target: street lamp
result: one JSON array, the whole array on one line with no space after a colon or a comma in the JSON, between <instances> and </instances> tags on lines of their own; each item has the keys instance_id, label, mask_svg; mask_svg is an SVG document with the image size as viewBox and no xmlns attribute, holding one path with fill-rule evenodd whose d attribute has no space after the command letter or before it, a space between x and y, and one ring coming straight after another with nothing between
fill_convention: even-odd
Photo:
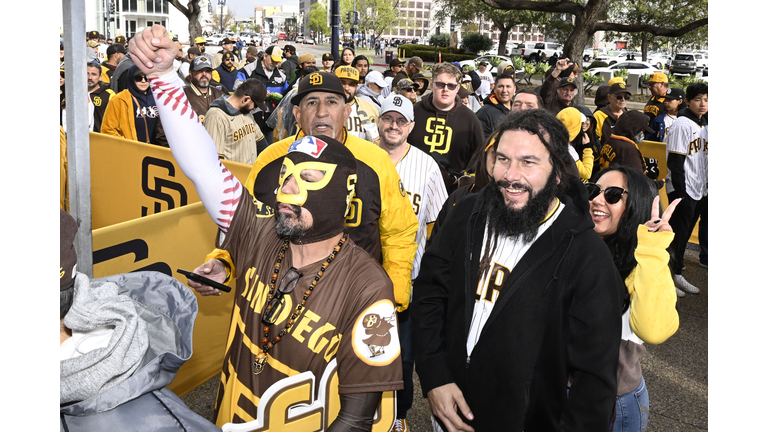
<instances>
[{"instance_id":1,"label":"street lamp","mask_svg":"<svg viewBox=\"0 0 768 432\"><path fill-rule=\"evenodd\" d=\"M220 33L223 34L223 6L226 5L226 0L218 0L218 4L220 5Z\"/></svg>"}]
</instances>

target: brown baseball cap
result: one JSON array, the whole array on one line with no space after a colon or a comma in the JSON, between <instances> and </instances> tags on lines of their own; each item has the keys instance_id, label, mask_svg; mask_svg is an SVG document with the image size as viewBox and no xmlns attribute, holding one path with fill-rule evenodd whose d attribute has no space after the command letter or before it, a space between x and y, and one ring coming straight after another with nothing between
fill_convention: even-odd
<instances>
[{"instance_id":1,"label":"brown baseball cap","mask_svg":"<svg viewBox=\"0 0 768 432\"><path fill-rule=\"evenodd\" d=\"M291 103L295 105L299 105L302 99L307 95L313 92L325 92L337 94L341 96L346 101L347 96L338 77L332 73L322 72L316 72L304 77L299 83L298 91L291 100Z\"/></svg>"},{"instance_id":2,"label":"brown baseball cap","mask_svg":"<svg viewBox=\"0 0 768 432\"><path fill-rule=\"evenodd\" d=\"M631 91L627 90L630 86L622 82L618 82L611 85L608 94L614 96L625 93L631 95Z\"/></svg>"},{"instance_id":3,"label":"brown baseball cap","mask_svg":"<svg viewBox=\"0 0 768 432\"><path fill-rule=\"evenodd\" d=\"M416 56L414 56L410 58L408 62L409 64L414 66L415 67L420 71L424 71L425 70L423 66L423 61L420 57Z\"/></svg>"},{"instance_id":4,"label":"brown baseball cap","mask_svg":"<svg viewBox=\"0 0 768 432\"><path fill-rule=\"evenodd\" d=\"M394 58L394 59L390 61L389 66L390 68L395 66L399 66L404 64L403 62L398 59L400 58Z\"/></svg>"}]
</instances>

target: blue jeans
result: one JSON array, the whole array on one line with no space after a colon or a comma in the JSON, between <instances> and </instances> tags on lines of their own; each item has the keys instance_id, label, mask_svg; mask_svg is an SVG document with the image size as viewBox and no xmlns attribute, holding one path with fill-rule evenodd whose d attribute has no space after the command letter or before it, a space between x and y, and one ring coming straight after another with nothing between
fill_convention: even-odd
<instances>
[{"instance_id":1,"label":"blue jeans","mask_svg":"<svg viewBox=\"0 0 768 432\"><path fill-rule=\"evenodd\" d=\"M411 407L413 402L413 380L414 358L412 347L412 322L410 316L410 308L398 314L399 336L401 351L401 357L403 369L403 373L404 389L396 391L397 419L405 419L408 411Z\"/></svg>"},{"instance_id":2,"label":"blue jeans","mask_svg":"<svg viewBox=\"0 0 768 432\"><path fill-rule=\"evenodd\" d=\"M641 378L641 382L635 390L616 398L615 414L615 418L611 425L611 432L643 432L646 430L649 411L649 397L645 383L644 378Z\"/></svg>"}]
</instances>

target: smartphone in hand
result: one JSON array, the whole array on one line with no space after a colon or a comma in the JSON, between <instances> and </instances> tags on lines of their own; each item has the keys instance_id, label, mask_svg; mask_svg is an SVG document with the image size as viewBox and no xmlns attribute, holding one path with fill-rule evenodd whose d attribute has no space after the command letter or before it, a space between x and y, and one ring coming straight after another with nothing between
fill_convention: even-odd
<instances>
[{"instance_id":1,"label":"smartphone in hand","mask_svg":"<svg viewBox=\"0 0 768 432\"><path fill-rule=\"evenodd\" d=\"M232 290L229 286L222 284L200 275L186 270L178 269L177 268L177 272L185 276L189 279L197 282L217 289L224 292L229 292Z\"/></svg>"}]
</instances>

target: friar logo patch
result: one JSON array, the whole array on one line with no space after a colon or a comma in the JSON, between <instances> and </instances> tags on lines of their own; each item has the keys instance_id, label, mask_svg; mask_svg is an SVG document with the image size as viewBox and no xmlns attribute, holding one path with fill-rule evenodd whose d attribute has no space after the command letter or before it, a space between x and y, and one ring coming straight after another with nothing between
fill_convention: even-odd
<instances>
[{"instance_id":1,"label":"friar logo patch","mask_svg":"<svg viewBox=\"0 0 768 432\"><path fill-rule=\"evenodd\" d=\"M397 320L395 309L391 301L387 300L382 300L370 306L358 316L357 322L353 331L352 340L354 350L359 359L370 365L377 366L384 366L392 363L400 353L400 347L398 335Z\"/></svg>"}]
</instances>

